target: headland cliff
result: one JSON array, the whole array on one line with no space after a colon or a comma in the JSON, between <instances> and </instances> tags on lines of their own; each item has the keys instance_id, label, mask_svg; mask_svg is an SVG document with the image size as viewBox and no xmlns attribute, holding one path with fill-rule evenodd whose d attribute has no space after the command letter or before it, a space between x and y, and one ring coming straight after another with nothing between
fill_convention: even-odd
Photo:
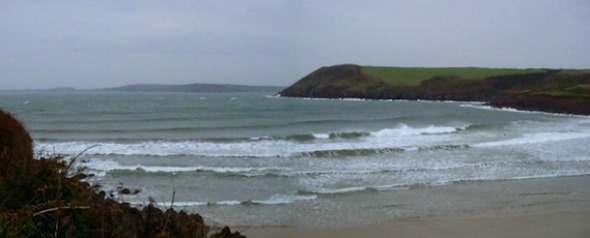
<instances>
[{"instance_id":1,"label":"headland cliff","mask_svg":"<svg viewBox=\"0 0 590 238\"><path fill-rule=\"evenodd\" d=\"M339 98L356 98L382 100L394 99L425 100L481 101L495 107L508 107L517 109L560 113L590 115L590 70L538 69L505 69L470 67L446 68L420 68L363 66L351 64L345 64L319 68L279 93L282 97Z\"/></svg>"}]
</instances>

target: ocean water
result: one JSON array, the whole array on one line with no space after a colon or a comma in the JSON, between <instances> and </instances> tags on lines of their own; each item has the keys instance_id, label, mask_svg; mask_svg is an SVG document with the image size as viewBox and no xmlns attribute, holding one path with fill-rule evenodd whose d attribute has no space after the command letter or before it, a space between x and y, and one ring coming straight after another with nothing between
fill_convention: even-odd
<instances>
[{"instance_id":1,"label":"ocean water","mask_svg":"<svg viewBox=\"0 0 590 238\"><path fill-rule=\"evenodd\" d=\"M452 184L590 175L590 117L490 109L477 103L455 102L331 100L279 98L259 93L228 94L75 92L71 93L43 92L2 92L0 96L0 107L11 112L24 122L34 140L37 153L62 154L69 158L79 155L75 165L84 171L96 175L88 181L102 185L102 189L109 191L121 186L142 191L136 195L114 194L116 199L138 205L147 204L150 198L162 206L170 206L201 214L212 223L255 226L327 226L350 225L391 220L396 218L431 215L434 206L440 211L452 212L466 207L441 201L426 206L429 197L413 204L410 196L403 202L390 200L393 193L403 197L413 191L435 189Z\"/></svg>"}]
</instances>

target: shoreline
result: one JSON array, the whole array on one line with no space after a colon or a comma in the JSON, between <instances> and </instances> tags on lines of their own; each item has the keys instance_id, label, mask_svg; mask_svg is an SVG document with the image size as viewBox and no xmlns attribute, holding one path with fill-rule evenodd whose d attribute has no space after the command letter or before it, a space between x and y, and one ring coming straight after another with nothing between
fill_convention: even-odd
<instances>
[{"instance_id":1,"label":"shoreline","mask_svg":"<svg viewBox=\"0 0 590 238\"><path fill-rule=\"evenodd\" d=\"M423 206L432 206L433 211L428 214L406 217L395 217L381 221L332 227L311 227L299 224L253 227L235 225L231 227L249 237L290 237L294 238L307 237L471 237L590 237L590 188L584 185L590 183L590 175L577 176L471 183L463 183L431 188L425 188L418 191L400 196L392 193L390 199L395 202L404 197L415 199L416 203L423 203L423 197L434 196L433 204L423 204ZM461 208L449 211L439 207L449 203L466 203ZM498 197L487 200L491 193ZM482 203L475 206L471 202Z\"/></svg>"},{"instance_id":2,"label":"shoreline","mask_svg":"<svg viewBox=\"0 0 590 238\"><path fill-rule=\"evenodd\" d=\"M590 210L576 212L567 212L529 215L495 216L491 217L483 215L468 217L447 217L404 219L384 223L361 226L315 230L308 230L289 227L275 227L242 229L238 227L233 227L248 237L268 238L275 237L299 238L362 237L463 237L468 238L519 237L588 237L590 233L590 227L588 223L590 219Z\"/></svg>"},{"instance_id":3,"label":"shoreline","mask_svg":"<svg viewBox=\"0 0 590 238\"><path fill-rule=\"evenodd\" d=\"M570 116L583 117L590 118L590 114L577 114L573 113L557 112L549 110L539 110L522 108L506 106L501 106L495 105L489 101L477 101L455 100L444 100L422 99L380 99L368 98L346 97L339 97L335 98L327 97L310 97L288 96L284 96L279 93L272 95L272 97L277 98L297 99L308 100L320 100L349 101L353 102L364 101L389 102L420 102L443 103L462 103L476 105L480 107L472 107L475 108L485 110L493 110L514 112L523 113L534 113L551 115L560 116Z\"/></svg>"}]
</instances>

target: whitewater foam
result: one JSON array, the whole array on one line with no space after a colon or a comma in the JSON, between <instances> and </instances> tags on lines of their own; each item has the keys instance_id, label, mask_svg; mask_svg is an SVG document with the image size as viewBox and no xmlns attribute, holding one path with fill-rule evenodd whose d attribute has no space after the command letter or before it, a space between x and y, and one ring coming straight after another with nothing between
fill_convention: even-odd
<instances>
[{"instance_id":1,"label":"whitewater foam","mask_svg":"<svg viewBox=\"0 0 590 238\"><path fill-rule=\"evenodd\" d=\"M149 173L169 173L192 172L210 172L222 174L237 173L243 174L254 173L261 173L261 174L272 171L289 171L291 168L265 167L260 168L250 167L217 167L195 166L188 166L184 167L176 166L163 166L131 165L121 165L120 163L110 160L89 160L91 161L76 164L76 166L88 169L92 171L98 171L103 173L97 174L97 176L105 176L106 172L115 171L139 171Z\"/></svg>"},{"instance_id":2,"label":"whitewater foam","mask_svg":"<svg viewBox=\"0 0 590 238\"><path fill-rule=\"evenodd\" d=\"M429 136L453 133L462 130L469 126L459 127L443 126L411 127L405 124L401 124L397 127L371 131L336 132L295 135L280 138L269 136L252 137L245 140L228 140L206 141L192 140L182 141L150 140L131 143L107 141L103 142L83 141L55 142L39 141L35 143L36 149L40 151L47 150L66 155L75 155L86 150L85 154L94 155L134 155L167 156L186 155L216 157L283 157L301 153L317 151L358 150L367 150L390 147L392 143L403 145L419 144L425 140L433 140L425 137ZM328 143L308 143L313 139L326 141Z\"/></svg>"},{"instance_id":3,"label":"whitewater foam","mask_svg":"<svg viewBox=\"0 0 590 238\"><path fill-rule=\"evenodd\" d=\"M402 124L396 128L390 128L384 129L371 133L373 135L377 137L397 137L402 136L423 135L438 134L451 133L455 132L459 130L464 130L464 128L451 127L447 126L439 126L431 125L427 127L423 127L419 128L410 127L406 124Z\"/></svg>"},{"instance_id":4,"label":"whitewater foam","mask_svg":"<svg viewBox=\"0 0 590 238\"><path fill-rule=\"evenodd\" d=\"M313 134L313 137L319 139L328 139L330 138L330 134L322 133L316 133L318 134Z\"/></svg>"},{"instance_id":5,"label":"whitewater foam","mask_svg":"<svg viewBox=\"0 0 590 238\"><path fill-rule=\"evenodd\" d=\"M472 108L484 110L501 111L507 112L511 112L527 114L537 114L554 116L565 117L587 118L589 118L590 116L582 115L569 114L559 113L544 112L540 111L522 110L517 109L508 107L501 107L503 108L494 107L489 105L485 105L485 103L475 103L471 104L467 103L463 103L459 106L461 107Z\"/></svg>"},{"instance_id":6,"label":"whitewater foam","mask_svg":"<svg viewBox=\"0 0 590 238\"><path fill-rule=\"evenodd\" d=\"M299 201L305 201L317 199L317 195L274 195L269 198L265 200L252 200L252 202L256 204L267 205L273 205L290 204Z\"/></svg>"},{"instance_id":7,"label":"whitewater foam","mask_svg":"<svg viewBox=\"0 0 590 238\"><path fill-rule=\"evenodd\" d=\"M167 207L184 207L207 206L227 206L250 205L285 205L290 204L301 201L307 201L316 199L319 197L316 195L284 195L279 194L271 196L267 199L259 200L254 200L256 199L242 201L236 200L208 201L210 202L194 201L185 201L165 202L157 202L156 204L160 206ZM142 205L146 203L144 202L134 201L129 203L136 205Z\"/></svg>"},{"instance_id":8,"label":"whitewater foam","mask_svg":"<svg viewBox=\"0 0 590 238\"><path fill-rule=\"evenodd\" d=\"M590 137L590 131L582 131L580 132L549 132L533 133L525 134L518 138L497 141L487 142L476 144L474 146L486 147L507 146L519 145L530 144L539 144L551 142L563 141L586 138Z\"/></svg>"}]
</instances>

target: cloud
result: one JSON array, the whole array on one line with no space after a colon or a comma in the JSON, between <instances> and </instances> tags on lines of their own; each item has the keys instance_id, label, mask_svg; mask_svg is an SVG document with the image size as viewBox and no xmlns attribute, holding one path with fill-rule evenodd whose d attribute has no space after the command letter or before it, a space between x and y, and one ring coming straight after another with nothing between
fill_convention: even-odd
<instances>
[{"instance_id":1,"label":"cloud","mask_svg":"<svg viewBox=\"0 0 590 238\"><path fill-rule=\"evenodd\" d=\"M171 2L153 1L5 1L0 3L0 75L2 88L18 88L72 86L86 88L120 85L130 83L189 83L198 82L219 83L288 85L319 66L343 63L354 63L370 65L425 66L455 66L585 68L590 67L588 60L590 34L588 10L590 5L584 1L521 0L513 1L469 1L465 0L445 1L428 0L410 1L344 1L332 2L299 0L295 1L178 1Z\"/></svg>"}]
</instances>

